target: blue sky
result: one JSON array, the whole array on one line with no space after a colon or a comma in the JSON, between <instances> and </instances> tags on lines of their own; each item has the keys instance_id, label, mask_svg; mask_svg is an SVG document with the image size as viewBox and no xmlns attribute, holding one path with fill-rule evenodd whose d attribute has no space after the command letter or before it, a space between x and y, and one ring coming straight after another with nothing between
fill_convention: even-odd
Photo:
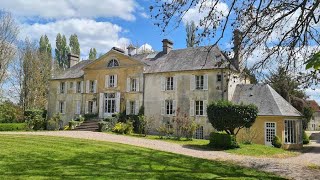
<instances>
[{"instance_id":1,"label":"blue sky","mask_svg":"<svg viewBox=\"0 0 320 180\"><path fill-rule=\"evenodd\" d=\"M22 0L1 1L1 7L13 14L20 26L19 40L23 40L27 37L33 40L39 40L40 36L47 34L54 49L55 45L55 38L58 32L66 35L67 38L74 33L78 34L81 50L81 59L87 59L90 48L96 48L99 54L103 54L110 50L114 46L124 48L131 43L140 46L145 45L145 47L155 50L162 50L162 39L167 38L173 41L175 49L185 48L186 44L185 39L186 35L185 30L185 22L192 20L198 23L204 14L198 12L196 8L189 11L178 28L168 33L162 33L160 29L153 24L154 20L150 18L149 7L155 1L143 0L57 0L53 1L35 0L22 1ZM225 38L218 45L223 49L230 48L231 36L230 30L226 32ZM314 90L308 89L307 93L314 99L320 100L320 89ZM227 12L228 4L220 3L218 7L222 13ZM201 44L207 45L209 41Z\"/></svg>"}]
</instances>

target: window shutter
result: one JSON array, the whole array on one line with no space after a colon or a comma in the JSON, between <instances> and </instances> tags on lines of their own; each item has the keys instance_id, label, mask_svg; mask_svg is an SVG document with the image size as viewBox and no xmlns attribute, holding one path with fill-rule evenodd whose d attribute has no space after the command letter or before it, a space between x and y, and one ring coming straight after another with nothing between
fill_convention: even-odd
<instances>
[{"instance_id":1,"label":"window shutter","mask_svg":"<svg viewBox=\"0 0 320 180\"><path fill-rule=\"evenodd\" d=\"M165 113L165 101L163 101L165 100L161 101L161 115L164 115Z\"/></svg>"},{"instance_id":2,"label":"window shutter","mask_svg":"<svg viewBox=\"0 0 320 180\"><path fill-rule=\"evenodd\" d=\"M173 79L173 86L174 90L177 90L177 76L174 76Z\"/></svg>"},{"instance_id":3,"label":"window shutter","mask_svg":"<svg viewBox=\"0 0 320 180\"><path fill-rule=\"evenodd\" d=\"M93 113L97 113L97 101L93 101Z\"/></svg>"},{"instance_id":4,"label":"window shutter","mask_svg":"<svg viewBox=\"0 0 320 180\"><path fill-rule=\"evenodd\" d=\"M56 112L59 113L60 113L59 108L59 101L57 101L56 106Z\"/></svg>"},{"instance_id":5,"label":"window shutter","mask_svg":"<svg viewBox=\"0 0 320 180\"><path fill-rule=\"evenodd\" d=\"M115 74L114 77L114 87L117 87L117 83L118 85L117 80L118 82L117 74Z\"/></svg>"},{"instance_id":6,"label":"window shutter","mask_svg":"<svg viewBox=\"0 0 320 180\"><path fill-rule=\"evenodd\" d=\"M116 95L116 112L120 112L120 92L117 92Z\"/></svg>"},{"instance_id":7,"label":"window shutter","mask_svg":"<svg viewBox=\"0 0 320 180\"><path fill-rule=\"evenodd\" d=\"M208 90L208 76L206 73L204 76L204 85L203 89L206 90Z\"/></svg>"},{"instance_id":8,"label":"window shutter","mask_svg":"<svg viewBox=\"0 0 320 180\"><path fill-rule=\"evenodd\" d=\"M139 92L140 91L139 87L140 83L140 78L136 78L136 91Z\"/></svg>"},{"instance_id":9,"label":"window shutter","mask_svg":"<svg viewBox=\"0 0 320 180\"><path fill-rule=\"evenodd\" d=\"M207 116L207 106L208 102L209 101L205 100L203 102L203 106L204 110L203 108L204 112L204 115Z\"/></svg>"},{"instance_id":10,"label":"window shutter","mask_svg":"<svg viewBox=\"0 0 320 180\"><path fill-rule=\"evenodd\" d=\"M60 94L60 89L61 83L58 83L57 92L57 94Z\"/></svg>"},{"instance_id":11,"label":"window shutter","mask_svg":"<svg viewBox=\"0 0 320 180\"><path fill-rule=\"evenodd\" d=\"M88 79L86 82L86 93L89 93L89 83L90 83Z\"/></svg>"},{"instance_id":12,"label":"window shutter","mask_svg":"<svg viewBox=\"0 0 320 180\"><path fill-rule=\"evenodd\" d=\"M108 88L109 86L109 75L106 75L105 78L105 87Z\"/></svg>"},{"instance_id":13,"label":"window shutter","mask_svg":"<svg viewBox=\"0 0 320 180\"><path fill-rule=\"evenodd\" d=\"M94 83L94 93L97 93L97 89L98 83L97 85L97 80L95 80Z\"/></svg>"},{"instance_id":14,"label":"window shutter","mask_svg":"<svg viewBox=\"0 0 320 180\"><path fill-rule=\"evenodd\" d=\"M165 82L165 77L161 77L161 91L165 91L166 87L164 86L166 85Z\"/></svg>"},{"instance_id":15,"label":"window shutter","mask_svg":"<svg viewBox=\"0 0 320 180\"><path fill-rule=\"evenodd\" d=\"M84 86L83 88L84 82L85 81L81 81L80 86L80 92L83 93L84 91Z\"/></svg>"},{"instance_id":16,"label":"window shutter","mask_svg":"<svg viewBox=\"0 0 320 180\"><path fill-rule=\"evenodd\" d=\"M73 87L74 93L77 93L77 81L73 82Z\"/></svg>"},{"instance_id":17,"label":"window shutter","mask_svg":"<svg viewBox=\"0 0 320 180\"><path fill-rule=\"evenodd\" d=\"M173 100L173 108L174 114L172 115L176 116L177 114L177 107L176 100Z\"/></svg>"},{"instance_id":18,"label":"window shutter","mask_svg":"<svg viewBox=\"0 0 320 180\"><path fill-rule=\"evenodd\" d=\"M129 115L130 113L130 101L128 99L126 102L126 115Z\"/></svg>"},{"instance_id":19,"label":"window shutter","mask_svg":"<svg viewBox=\"0 0 320 180\"><path fill-rule=\"evenodd\" d=\"M85 108L85 114L88 114L88 107L89 103L90 102L86 101Z\"/></svg>"},{"instance_id":20,"label":"window shutter","mask_svg":"<svg viewBox=\"0 0 320 180\"><path fill-rule=\"evenodd\" d=\"M135 115L138 115L140 106L139 103L139 102L137 99L135 102Z\"/></svg>"},{"instance_id":21,"label":"window shutter","mask_svg":"<svg viewBox=\"0 0 320 180\"><path fill-rule=\"evenodd\" d=\"M189 111L190 116L194 116L194 104L195 104L193 100L190 100L190 113Z\"/></svg>"},{"instance_id":22,"label":"window shutter","mask_svg":"<svg viewBox=\"0 0 320 180\"><path fill-rule=\"evenodd\" d=\"M127 92L130 92L130 78L127 78Z\"/></svg>"},{"instance_id":23,"label":"window shutter","mask_svg":"<svg viewBox=\"0 0 320 180\"><path fill-rule=\"evenodd\" d=\"M100 93L99 96L99 118L103 118L104 114L103 109L104 97L104 93Z\"/></svg>"},{"instance_id":24,"label":"window shutter","mask_svg":"<svg viewBox=\"0 0 320 180\"><path fill-rule=\"evenodd\" d=\"M64 101L63 104L63 114L67 113L66 112L66 101Z\"/></svg>"},{"instance_id":25,"label":"window shutter","mask_svg":"<svg viewBox=\"0 0 320 180\"><path fill-rule=\"evenodd\" d=\"M195 75L191 75L190 80L190 89L191 91L195 90Z\"/></svg>"}]
</instances>

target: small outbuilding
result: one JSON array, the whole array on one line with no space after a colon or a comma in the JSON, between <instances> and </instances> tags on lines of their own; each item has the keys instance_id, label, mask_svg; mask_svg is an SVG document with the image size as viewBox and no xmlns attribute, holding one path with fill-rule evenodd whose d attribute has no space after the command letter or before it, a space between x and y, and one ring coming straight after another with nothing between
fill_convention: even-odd
<instances>
[{"instance_id":1,"label":"small outbuilding","mask_svg":"<svg viewBox=\"0 0 320 180\"><path fill-rule=\"evenodd\" d=\"M303 133L302 122L302 114L297 110L288 102L274 90L271 86L263 84L237 84L232 100L233 102L238 104L242 103L247 104L253 104L257 106L259 111L258 116L253 126L249 129L244 129L239 132L238 136L239 140L243 140L249 138L254 142L252 143L270 145L271 147L274 136L278 136L281 140L283 145L281 146L285 149L298 149L303 147L302 138Z\"/></svg>"}]
</instances>

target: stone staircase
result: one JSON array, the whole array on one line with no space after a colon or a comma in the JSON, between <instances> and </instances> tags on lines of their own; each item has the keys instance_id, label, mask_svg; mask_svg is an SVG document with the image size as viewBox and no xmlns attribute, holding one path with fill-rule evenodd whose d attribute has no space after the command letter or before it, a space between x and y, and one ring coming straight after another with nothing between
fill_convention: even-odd
<instances>
[{"instance_id":1,"label":"stone staircase","mask_svg":"<svg viewBox=\"0 0 320 180\"><path fill-rule=\"evenodd\" d=\"M74 127L76 128L72 130L77 131L98 131L98 124L99 120L91 119L93 120L84 121L80 126Z\"/></svg>"}]
</instances>

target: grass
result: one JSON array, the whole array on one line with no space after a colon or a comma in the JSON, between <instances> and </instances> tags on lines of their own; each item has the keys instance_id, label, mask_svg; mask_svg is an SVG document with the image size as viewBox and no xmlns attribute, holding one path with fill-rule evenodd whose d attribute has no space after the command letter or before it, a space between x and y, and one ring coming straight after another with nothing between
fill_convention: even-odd
<instances>
[{"instance_id":1,"label":"grass","mask_svg":"<svg viewBox=\"0 0 320 180\"><path fill-rule=\"evenodd\" d=\"M0 131L25 131L26 129L26 123L0 123Z\"/></svg>"},{"instance_id":2,"label":"grass","mask_svg":"<svg viewBox=\"0 0 320 180\"><path fill-rule=\"evenodd\" d=\"M206 160L175 154L121 144L98 141L56 137L37 136L25 135L0 135L0 144L1 148L0 155L0 179L101 179L282 179L272 174L238 166L230 163L224 162Z\"/></svg>"},{"instance_id":3,"label":"grass","mask_svg":"<svg viewBox=\"0 0 320 180\"><path fill-rule=\"evenodd\" d=\"M289 157L296 156L300 154L301 153L297 151L293 151L285 150L280 148L276 148L268 146L257 144L240 144L240 148L235 149L225 150L224 151L232 154L243 155L247 156L262 157L284 158ZM159 138L159 136L155 135L148 135L145 137L138 134L131 134L127 136L130 136L155 140L159 140L182 145L189 148L206 150L210 151L222 151L218 149L214 149L208 146L209 142L209 140L201 139L194 139L191 141L184 138L177 140L172 138L170 139L163 138L163 139ZM107 132L107 133L116 134L116 133L111 132Z\"/></svg>"},{"instance_id":4,"label":"grass","mask_svg":"<svg viewBox=\"0 0 320 180\"><path fill-rule=\"evenodd\" d=\"M319 166L315 164L312 163L308 165L307 168L313 170L320 170L320 166Z\"/></svg>"}]
</instances>

